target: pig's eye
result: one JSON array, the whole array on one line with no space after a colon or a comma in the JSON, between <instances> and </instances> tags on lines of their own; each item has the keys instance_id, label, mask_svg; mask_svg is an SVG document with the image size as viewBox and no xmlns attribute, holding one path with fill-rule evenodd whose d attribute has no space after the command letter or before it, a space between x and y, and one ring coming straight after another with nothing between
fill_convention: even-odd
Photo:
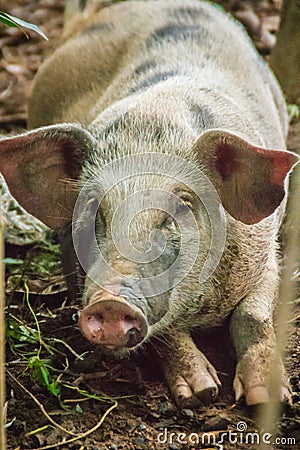
<instances>
[{"instance_id":1,"label":"pig's eye","mask_svg":"<svg viewBox=\"0 0 300 450\"><path fill-rule=\"evenodd\" d=\"M189 210L188 206L183 203L181 203L177 205L175 213L175 218L176 218L180 215L184 214Z\"/></svg>"},{"instance_id":2,"label":"pig's eye","mask_svg":"<svg viewBox=\"0 0 300 450\"><path fill-rule=\"evenodd\" d=\"M176 213L174 214L181 214L186 212L189 210L193 210L193 200L191 195L187 193L180 196L180 200L176 206Z\"/></svg>"},{"instance_id":3,"label":"pig's eye","mask_svg":"<svg viewBox=\"0 0 300 450\"><path fill-rule=\"evenodd\" d=\"M161 226L161 229L165 228L169 229L177 230L177 221L179 221L185 217L185 214L193 210L194 206L193 198L191 194L187 192L181 192L176 194L178 200L172 207L172 213L166 217Z\"/></svg>"},{"instance_id":4,"label":"pig's eye","mask_svg":"<svg viewBox=\"0 0 300 450\"><path fill-rule=\"evenodd\" d=\"M182 214L183 214L192 209L192 204L188 202L181 202L177 204L176 209L175 215Z\"/></svg>"}]
</instances>

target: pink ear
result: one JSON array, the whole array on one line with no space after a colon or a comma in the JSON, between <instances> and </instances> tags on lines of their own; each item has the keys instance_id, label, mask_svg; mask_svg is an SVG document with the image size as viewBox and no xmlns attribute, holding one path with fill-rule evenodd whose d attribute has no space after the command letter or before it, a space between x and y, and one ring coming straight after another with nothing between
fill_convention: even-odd
<instances>
[{"instance_id":1,"label":"pink ear","mask_svg":"<svg viewBox=\"0 0 300 450\"><path fill-rule=\"evenodd\" d=\"M289 151L271 150L255 146L235 135L222 130L211 130L204 133L196 142L195 148L199 155L199 159L218 192L223 205L227 212L236 219L246 224L254 224L272 214L284 198L285 192L284 182L289 172L299 159L297 155Z\"/></svg>"},{"instance_id":2,"label":"pink ear","mask_svg":"<svg viewBox=\"0 0 300 450\"><path fill-rule=\"evenodd\" d=\"M12 138L5 138L0 140L0 170L4 177L12 194L16 199L27 211L35 216L51 228L59 228L71 221L73 208L77 197L76 191L69 180L77 180L81 172L81 168L87 146L91 143L92 137L88 132L78 127L64 124L55 126L44 127Z\"/></svg>"}]
</instances>

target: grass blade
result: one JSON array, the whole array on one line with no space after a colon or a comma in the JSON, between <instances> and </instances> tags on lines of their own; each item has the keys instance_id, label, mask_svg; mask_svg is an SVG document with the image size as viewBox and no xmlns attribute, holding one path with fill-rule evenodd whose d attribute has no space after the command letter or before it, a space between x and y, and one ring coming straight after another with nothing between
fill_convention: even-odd
<instances>
[{"instance_id":1,"label":"grass blade","mask_svg":"<svg viewBox=\"0 0 300 450\"><path fill-rule=\"evenodd\" d=\"M39 27L31 23L25 21L6 13L2 12L0 12L0 21L5 24L11 27L16 27L22 30L28 38L27 34L24 29L29 29L34 31L42 37L47 40L49 39L47 37Z\"/></svg>"}]
</instances>

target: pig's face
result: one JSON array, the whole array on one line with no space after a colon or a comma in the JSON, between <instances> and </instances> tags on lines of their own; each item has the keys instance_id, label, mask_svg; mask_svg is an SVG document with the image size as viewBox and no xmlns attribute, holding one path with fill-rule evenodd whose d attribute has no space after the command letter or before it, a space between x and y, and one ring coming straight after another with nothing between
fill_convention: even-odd
<instances>
[{"instance_id":1,"label":"pig's face","mask_svg":"<svg viewBox=\"0 0 300 450\"><path fill-rule=\"evenodd\" d=\"M287 151L269 150L255 146L238 136L223 130L208 130L192 143L191 137L171 129L168 136L162 127L160 132L149 122L148 142L137 126L120 127L130 131L124 145L114 126L101 137L78 126L63 124L38 129L19 136L0 140L0 168L13 195L27 210L52 228L61 228L73 221L73 242L79 261L86 273L84 300L85 306L81 314L80 325L85 336L90 340L116 353L123 353L141 344L153 331L177 302L183 303L191 293L180 288L188 274L194 283L202 282L212 274L221 257L226 237L224 209L236 220L251 226L275 212L285 194L285 179L298 157Z\"/></svg>"},{"instance_id":2,"label":"pig's face","mask_svg":"<svg viewBox=\"0 0 300 450\"><path fill-rule=\"evenodd\" d=\"M111 352L122 353L135 347L151 334L152 326L160 321L175 305L177 297L176 293L182 280L198 261L206 261L211 239L211 228L208 215L214 215L222 232L218 234L218 239L223 238L219 253L215 255L214 268L220 258L225 240L225 229L224 216L219 209L220 201L214 188L196 164L189 163L181 158L172 155L153 154L137 154L116 160L97 171L93 168L94 176L88 177L88 181L81 190L75 209L73 220L73 236L79 261L87 262L84 268L87 274L85 283L84 302L86 306L81 313L80 324L83 333L90 341L102 345ZM212 206L208 201L208 197L215 201Z\"/></svg>"}]
</instances>

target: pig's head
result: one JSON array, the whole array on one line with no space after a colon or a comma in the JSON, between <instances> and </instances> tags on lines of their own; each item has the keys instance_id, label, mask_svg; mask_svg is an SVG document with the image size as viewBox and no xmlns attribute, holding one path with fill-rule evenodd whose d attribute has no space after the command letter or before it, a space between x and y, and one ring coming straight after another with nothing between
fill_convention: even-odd
<instances>
[{"instance_id":1,"label":"pig's head","mask_svg":"<svg viewBox=\"0 0 300 450\"><path fill-rule=\"evenodd\" d=\"M199 137L188 153L188 158L179 157L180 150L159 153L152 146L150 152L133 148L128 152L117 150L107 138L107 150L103 150L98 136L78 126L63 124L37 129L21 135L0 140L0 169L12 194L25 209L53 229L64 228L73 220L73 239L78 258L87 274L84 292L84 307L81 313L80 326L84 335L92 342L121 354L141 344L151 333L152 326L163 319L166 312L172 309L177 287L192 268L196 259L203 258L203 266L210 249L211 237L211 218L208 209L212 208L214 212L213 222L224 220L223 208L235 219L251 226L273 214L285 196L285 178L299 158L291 152L260 148L233 134L223 130L208 130ZM209 197L211 205L206 205Z\"/></svg>"}]
</instances>

